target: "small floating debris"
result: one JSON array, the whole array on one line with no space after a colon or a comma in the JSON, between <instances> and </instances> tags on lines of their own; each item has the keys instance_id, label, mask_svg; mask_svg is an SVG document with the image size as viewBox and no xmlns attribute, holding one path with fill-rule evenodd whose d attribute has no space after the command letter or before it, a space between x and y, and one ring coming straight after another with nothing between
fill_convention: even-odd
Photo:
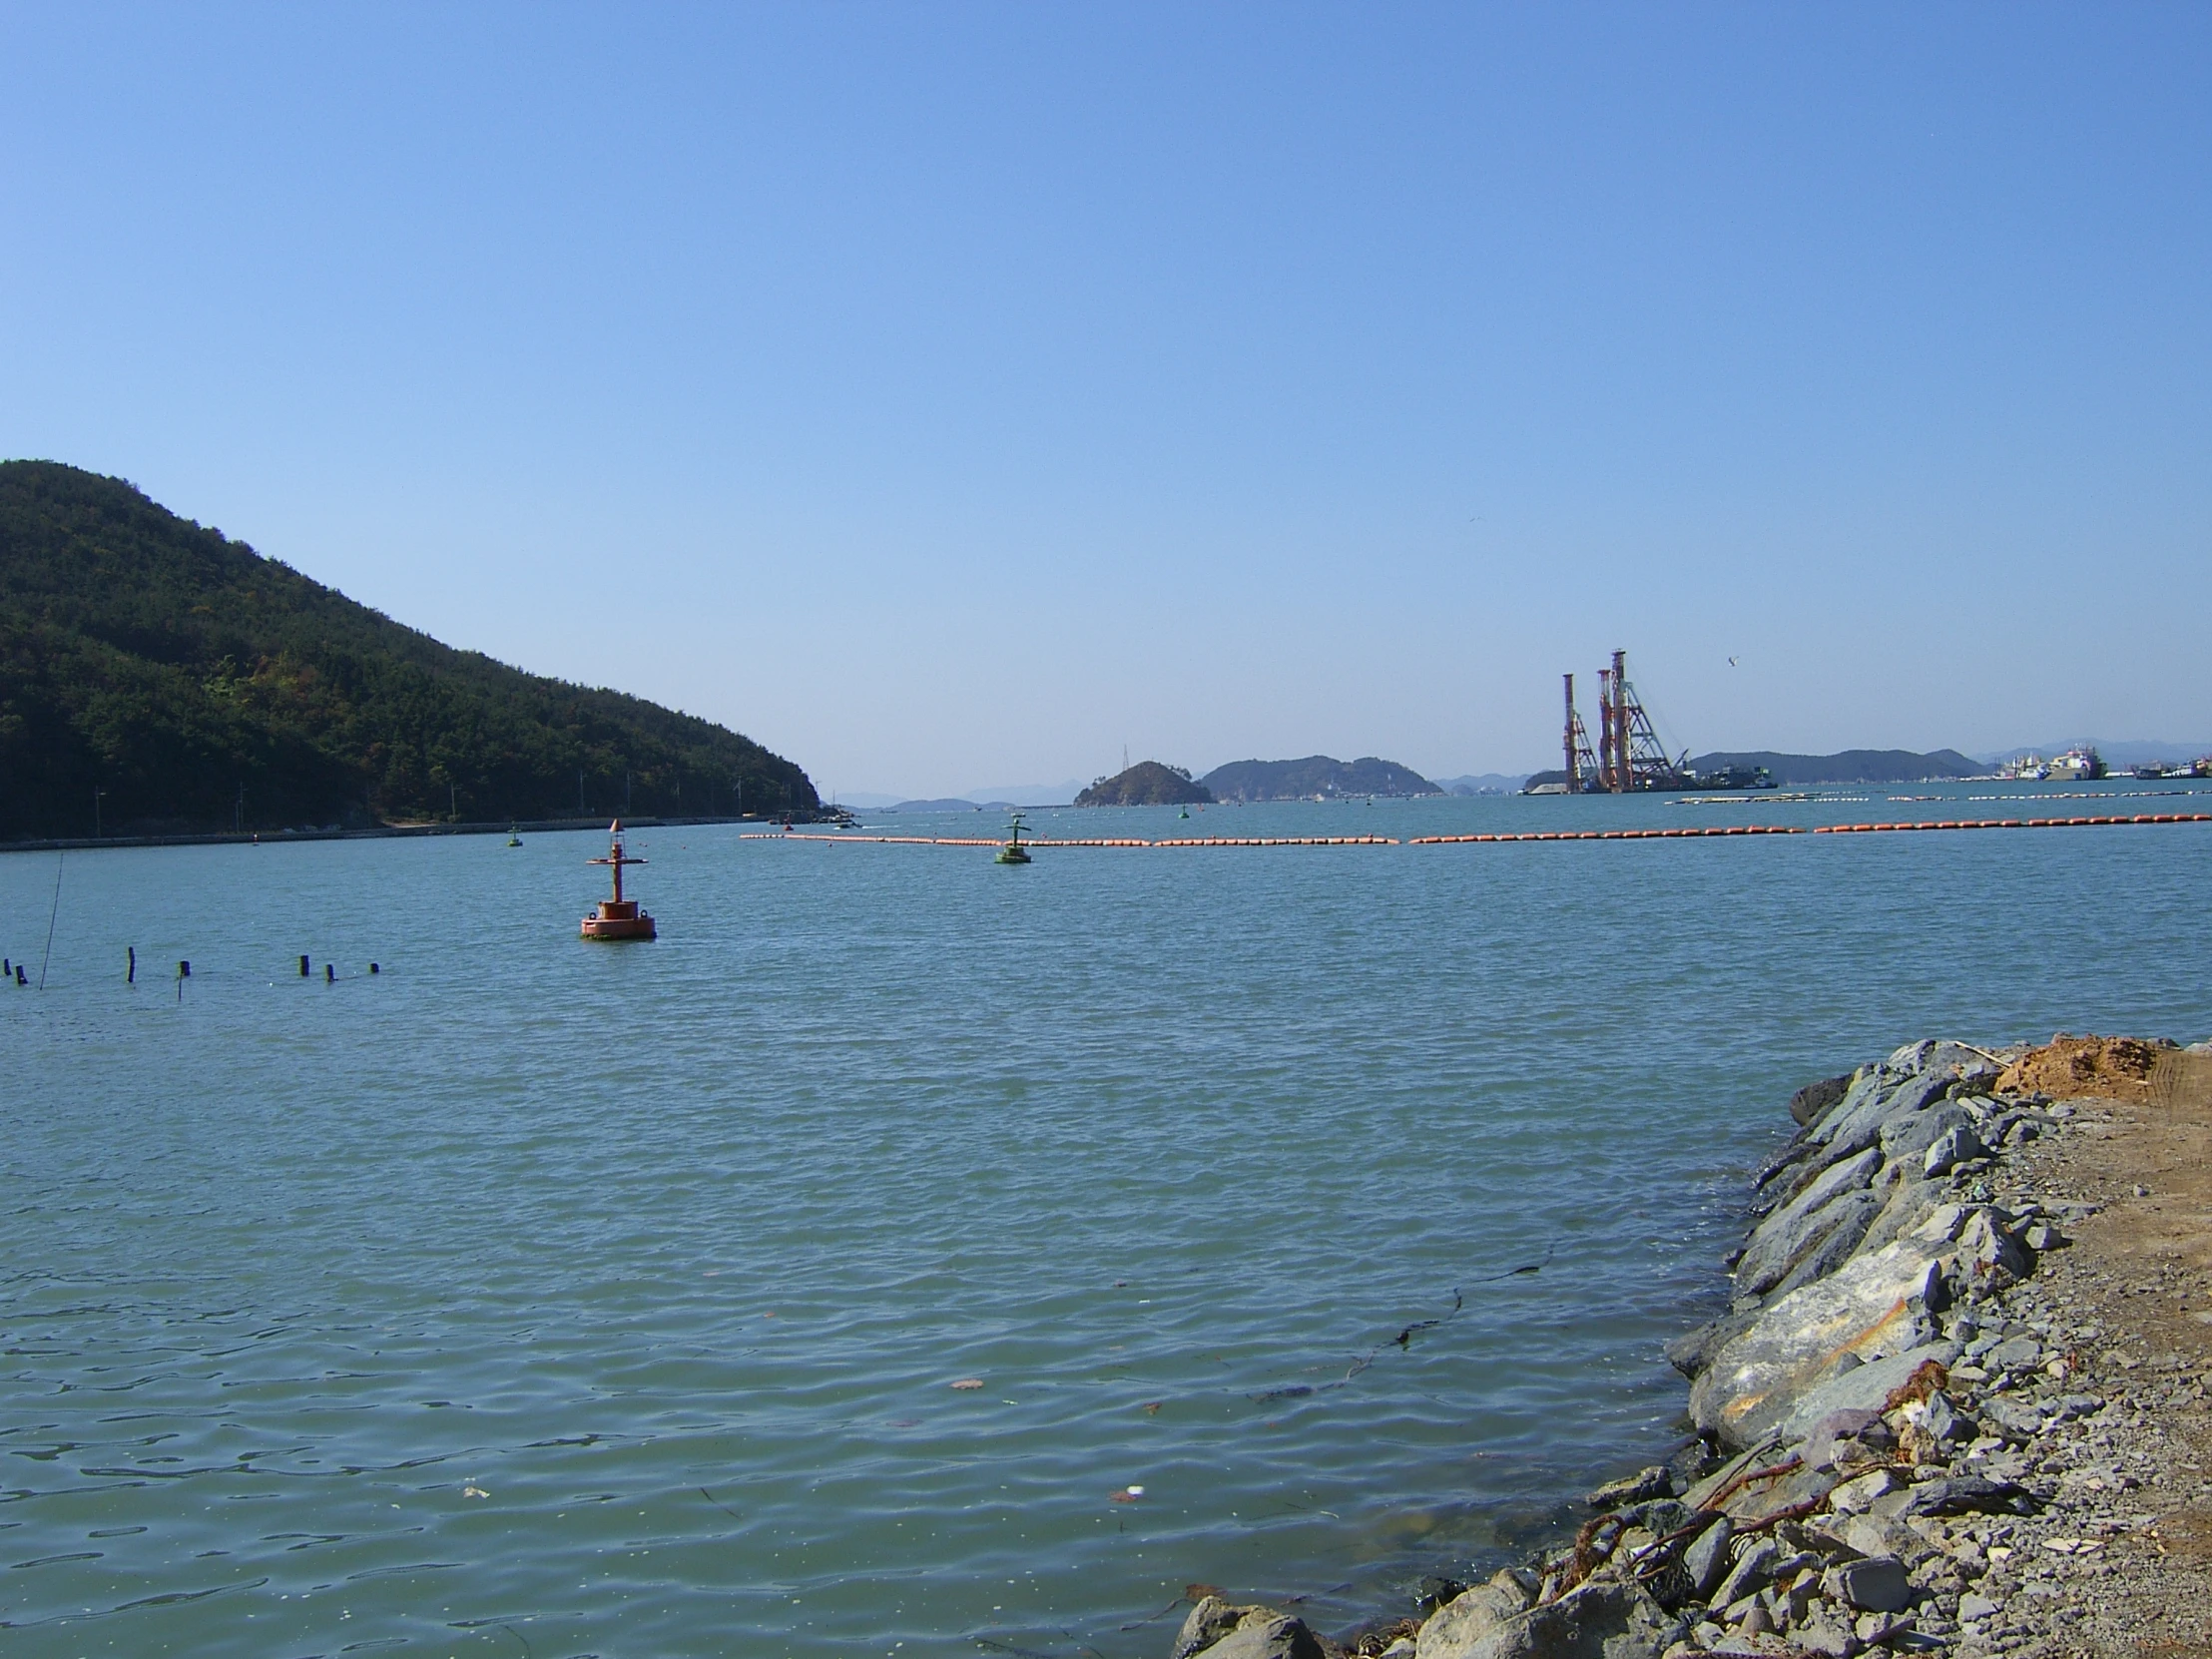
<instances>
[{"instance_id":1,"label":"small floating debris","mask_svg":"<svg viewBox=\"0 0 2212 1659\"><path fill-rule=\"evenodd\" d=\"M983 1380L975 1378L969 1378L954 1381L949 1385L952 1389L963 1390L969 1390L980 1389L983 1385Z\"/></svg>"},{"instance_id":2,"label":"small floating debris","mask_svg":"<svg viewBox=\"0 0 2212 1659\"><path fill-rule=\"evenodd\" d=\"M639 940L650 941L658 937L654 919L642 910L638 902L623 898L623 866L644 864L648 859L626 855L619 819L611 825L612 847L609 856L588 860L593 863L612 866L613 898L599 901L596 914L582 919L581 930L582 938L614 941Z\"/></svg>"}]
</instances>

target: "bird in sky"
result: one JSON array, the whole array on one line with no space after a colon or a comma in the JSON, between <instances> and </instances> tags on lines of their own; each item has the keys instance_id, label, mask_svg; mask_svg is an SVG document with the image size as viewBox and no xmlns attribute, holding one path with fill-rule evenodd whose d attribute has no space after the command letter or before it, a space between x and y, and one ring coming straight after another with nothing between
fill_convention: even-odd
<instances>
[{"instance_id":1,"label":"bird in sky","mask_svg":"<svg viewBox=\"0 0 2212 1659\"><path fill-rule=\"evenodd\" d=\"M1728 658L1729 666L1733 667L1738 666L1738 659L1732 656Z\"/></svg>"}]
</instances>

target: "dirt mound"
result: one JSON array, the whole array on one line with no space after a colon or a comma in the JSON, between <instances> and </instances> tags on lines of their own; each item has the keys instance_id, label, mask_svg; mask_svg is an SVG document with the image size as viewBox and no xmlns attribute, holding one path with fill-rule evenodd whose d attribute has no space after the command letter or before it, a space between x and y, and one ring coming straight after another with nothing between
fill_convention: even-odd
<instances>
[{"instance_id":1,"label":"dirt mound","mask_svg":"<svg viewBox=\"0 0 2212 1659\"><path fill-rule=\"evenodd\" d=\"M2078 1037L2059 1032L2048 1045L2034 1048L2006 1068L1995 1085L2000 1092L2041 1093L2052 1097L2095 1096L2141 1102L2153 1099L2153 1079L2162 1058L2176 1051L2172 1041L2090 1035Z\"/></svg>"}]
</instances>

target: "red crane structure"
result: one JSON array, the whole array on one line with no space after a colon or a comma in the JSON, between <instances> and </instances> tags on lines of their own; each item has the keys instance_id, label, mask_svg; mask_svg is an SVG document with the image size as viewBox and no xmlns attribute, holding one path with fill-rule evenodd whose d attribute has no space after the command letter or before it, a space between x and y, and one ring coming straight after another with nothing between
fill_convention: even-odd
<instances>
[{"instance_id":1,"label":"red crane structure","mask_svg":"<svg viewBox=\"0 0 2212 1659\"><path fill-rule=\"evenodd\" d=\"M1615 650L1610 669L1600 670L1600 725L1595 754L1574 706L1572 674L1566 675L1566 722L1564 740L1566 793L1626 793L1684 788L1686 780L1687 751L1681 760L1670 759L1647 712L1626 676L1625 651Z\"/></svg>"}]
</instances>

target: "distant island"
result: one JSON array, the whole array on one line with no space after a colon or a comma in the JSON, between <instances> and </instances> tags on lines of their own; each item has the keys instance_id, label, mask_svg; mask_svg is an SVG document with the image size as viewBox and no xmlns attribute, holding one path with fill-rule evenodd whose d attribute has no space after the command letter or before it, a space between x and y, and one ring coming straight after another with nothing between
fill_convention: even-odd
<instances>
[{"instance_id":1,"label":"distant island","mask_svg":"<svg viewBox=\"0 0 2212 1659\"><path fill-rule=\"evenodd\" d=\"M974 812L1010 809L1012 804L1003 802L979 802L966 798L942 798L904 801L880 810L891 813L933 813L963 811Z\"/></svg>"},{"instance_id":2,"label":"distant island","mask_svg":"<svg viewBox=\"0 0 2212 1659\"><path fill-rule=\"evenodd\" d=\"M1076 797L1075 807L1099 807L1190 804L1212 804L1216 798L1205 785L1194 781L1188 770L1146 760L1110 778L1100 778Z\"/></svg>"},{"instance_id":3,"label":"distant island","mask_svg":"<svg viewBox=\"0 0 2212 1659\"><path fill-rule=\"evenodd\" d=\"M532 675L436 641L153 502L133 485L55 462L0 462L0 838L182 832L435 821L818 812L821 802L804 771L734 731L630 696Z\"/></svg>"},{"instance_id":4,"label":"distant island","mask_svg":"<svg viewBox=\"0 0 2212 1659\"><path fill-rule=\"evenodd\" d=\"M1224 764L1199 781L1223 802L1257 802L1356 797L1397 797L1434 796L1444 793L1438 786L1398 763L1368 756L1350 763L1319 755L1297 760L1266 762L1253 760Z\"/></svg>"}]
</instances>

